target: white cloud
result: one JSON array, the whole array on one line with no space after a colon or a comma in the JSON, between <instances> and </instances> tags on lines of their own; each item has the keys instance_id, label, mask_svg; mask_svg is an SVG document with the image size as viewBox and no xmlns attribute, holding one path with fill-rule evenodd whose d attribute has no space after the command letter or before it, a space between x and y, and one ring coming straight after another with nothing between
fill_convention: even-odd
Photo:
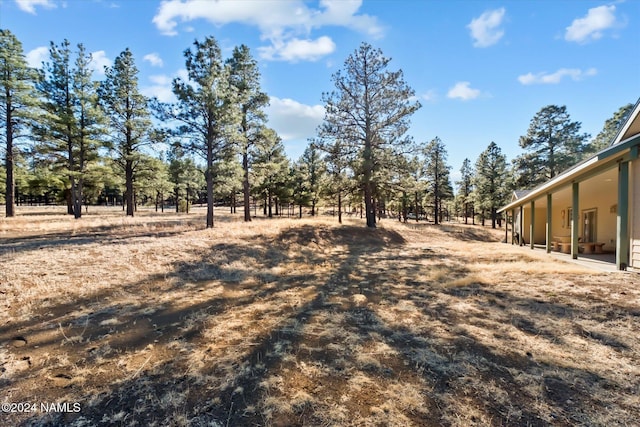
<instances>
[{"instance_id":1,"label":"white cloud","mask_svg":"<svg viewBox=\"0 0 640 427\"><path fill-rule=\"evenodd\" d=\"M590 68L584 71L579 69L562 68L553 73L549 73L543 72L535 74L530 72L518 77L518 81L523 85L542 84L559 84L564 77L568 77L575 81L579 81L587 77L593 76L597 74L597 69L593 68Z\"/></svg>"},{"instance_id":2,"label":"white cloud","mask_svg":"<svg viewBox=\"0 0 640 427\"><path fill-rule=\"evenodd\" d=\"M235 23L258 27L262 40L268 41L270 45L261 48L265 57L277 60L289 60L294 61L302 59L315 61L322 55L327 55L336 49L329 37L322 36L313 40L309 38L310 32L325 26L338 26L347 28L376 37L382 36L384 30L375 17L358 13L363 0L321 0L318 8L309 7L308 2L301 0L254 0L236 1L222 0L207 2L196 0L165 0L161 4L153 20L159 31L166 35L177 35L179 24L202 19L219 26ZM305 56L300 50L306 46L313 51Z\"/></svg>"},{"instance_id":3,"label":"white cloud","mask_svg":"<svg viewBox=\"0 0 640 427\"><path fill-rule=\"evenodd\" d=\"M33 68L41 68L43 62L49 61L49 47L41 46L29 51L25 56L28 65ZM106 55L105 51L102 50L91 53L91 61L89 65L90 69L103 76L105 66L111 66L112 62Z\"/></svg>"},{"instance_id":4,"label":"white cloud","mask_svg":"<svg viewBox=\"0 0 640 427\"><path fill-rule=\"evenodd\" d=\"M474 99L480 96L481 92L480 90L471 88L470 86L470 82L464 81L456 83L448 92L447 95L448 98L465 100L463 101Z\"/></svg>"},{"instance_id":5,"label":"white cloud","mask_svg":"<svg viewBox=\"0 0 640 427\"><path fill-rule=\"evenodd\" d=\"M91 69L98 74L103 75L104 73L104 67L108 67L112 65L112 61L107 57L105 51L101 50L97 51L91 53L92 58L90 64Z\"/></svg>"},{"instance_id":6,"label":"white cloud","mask_svg":"<svg viewBox=\"0 0 640 427\"><path fill-rule=\"evenodd\" d=\"M47 61L49 57L49 48L45 46L41 46L34 49L30 51L25 55L27 63L29 67L36 68L41 68L43 62Z\"/></svg>"},{"instance_id":7,"label":"white cloud","mask_svg":"<svg viewBox=\"0 0 640 427\"><path fill-rule=\"evenodd\" d=\"M506 12L504 8L484 12L480 17L472 19L471 23L466 26L470 29L471 35L474 40L473 47L487 47L497 43L504 34L503 30L499 28L503 21Z\"/></svg>"},{"instance_id":8,"label":"white cloud","mask_svg":"<svg viewBox=\"0 0 640 427\"><path fill-rule=\"evenodd\" d=\"M177 100L172 90L172 78L166 75L153 75L148 78L153 83L149 86L141 87L141 93L150 98L154 97L163 102L174 102Z\"/></svg>"},{"instance_id":9,"label":"white cloud","mask_svg":"<svg viewBox=\"0 0 640 427\"><path fill-rule=\"evenodd\" d=\"M437 93L435 90L431 89L421 95L421 98L424 100L429 102L434 101L437 99Z\"/></svg>"},{"instance_id":10,"label":"white cloud","mask_svg":"<svg viewBox=\"0 0 640 427\"><path fill-rule=\"evenodd\" d=\"M153 52L155 53L151 53L144 56L143 59L144 60L150 63L152 66L157 67L163 67L164 64L162 59L161 58L158 53Z\"/></svg>"},{"instance_id":11,"label":"white cloud","mask_svg":"<svg viewBox=\"0 0 640 427\"><path fill-rule=\"evenodd\" d=\"M603 31L616 26L615 5L601 6L589 9L587 15L581 18L575 19L570 26L566 28L565 40L581 43L599 39L603 36Z\"/></svg>"},{"instance_id":12,"label":"white cloud","mask_svg":"<svg viewBox=\"0 0 640 427\"><path fill-rule=\"evenodd\" d=\"M294 38L284 43L275 43L271 46L258 48L260 55L263 59L296 62L300 60L315 61L335 51L336 46L332 39L326 36L323 36L315 40L301 39Z\"/></svg>"},{"instance_id":13,"label":"white cloud","mask_svg":"<svg viewBox=\"0 0 640 427\"><path fill-rule=\"evenodd\" d=\"M15 0L16 4L17 4L18 8L28 13L36 14L35 6L41 6L48 9L55 8L56 6L52 0Z\"/></svg>"},{"instance_id":14,"label":"white cloud","mask_svg":"<svg viewBox=\"0 0 640 427\"><path fill-rule=\"evenodd\" d=\"M324 118L325 111L323 105L306 105L291 99L286 98L282 99L271 96L269 106L267 112L269 119L269 126L276 130L278 134L285 142L293 140L305 139L310 138L315 136L317 127L321 124Z\"/></svg>"}]
</instances>

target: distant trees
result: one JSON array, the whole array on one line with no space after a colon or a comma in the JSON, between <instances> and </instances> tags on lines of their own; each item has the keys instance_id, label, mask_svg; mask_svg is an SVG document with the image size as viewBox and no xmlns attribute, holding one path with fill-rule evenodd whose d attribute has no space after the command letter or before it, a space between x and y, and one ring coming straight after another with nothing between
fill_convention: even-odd
<instances>
[{"instance_id":1,"label":"distant trees","mask_svg":"<svg viewBox=\"0 0 640 427\"><path fill-rule=\"evenodd\" d=\"M140 162L142 147L151 143L151 123L147 98L140 93L138 86L138 71L131 51L127 48L114 60L114 65L105 70L106 77L99 89L100 100L110 122L111 149L116 153L116 162L124 170L125 178L126 216L134 216L135 204L134 197L135 193L134 184L136 168Z\"/></svg>"},{"instance_id":2,"label":"distant trees","mask_svg":"<svg viewBox=\"0 0 640 427\"><path fill-rule=\"evenodd\" d=\"M286 156L281 139L274 130L267 128L263 131L257 151L253 169L254 175L255 189L258 195L262 197L264 202L264 212L269 218L273 217L274 198L281 199L289 181L289 162Z\"/></svg>"},{"instance_id":3,"label":"distant trees","mask_svg":"<svg viewBox=\"0 0 640 427\"><path fill-rule=\"evenodd\" d=\"M304 175L302 178L308 183L307 190L311 206L311 216L317 215L316 207L320 199L323 183L323 177L325 170L325 165L320 156L320 152L314 144L310 144L305 150L301 157L300 162L303 167Z\"/></svg>"},{"instance_id":4,"label":"distant trees","mask_svg":"<svg viewBox=\"0 0 640 427\"><path fill-rule=\"evenodd\" d=\"M214 203L229 203L232 214L242 204L244 220L249 222L260 204L265 216L291 214L292 204L301 218L305 207L311 216L318 215L323 204L331 204L341 223L345 212L361 214L368 227L375 227L378 219L392 215L403 221L429 219L438 224L453 210L465 218L492 218L492 227L497 223L496 209L506 203L510 189L533 187L555 176L581 159L607 147L632 109L631 103L620 108L605 124L602 131L588 145L580 123L571 120L565 106L548 105L537 112L519 143L524 151L509 168L499 147L493 141L474 163L464 159L454 197L445 144L437 137L421 148L407 135L411 116L420 106L400 71L390 70L390 59L367 43L362 43L332 77L333 91L321 94L326 114L315 138L294 163L287 157L281 137L269 126L265 111L270 99L261 89L258 63L245 45L237 46L226 60L213 36L196 42L184 52L187 77L172 80L175 104L148 100L138 89L138 73L131 50L125 49L106 70L104 81L98 83L92 79L91 56L80 43L74 51L68 41L51 45L49 59L38 72L27 67L20 43L8 30L0 30L0 132L5 163L0 168L0 178L5 182L0 197L5 203L7 216L15 215L15 203L56 203L68 198L68 211L80 219L83 205L99 201L110 204L122 202L127 214L133 216L139 201L164 209L164 200L174 200L177 211L187 211L194 200L207 203L206 226L214 226ZM150 150L157 144L172 148L166 157ZM166 129L153 130L150 108ZM15 148L18 137L30 143L29 150Z\"/></svg>"},{"instance_id":5,"label":"distant trees","mask_svg":"<svg viewBox=\"0 0 640 427\"><path fill-rule=\"evenodd\" d=\"M15 213L15 157L17 153L16 140L27 131L33 107L37 104L34 87L36 76L35 72L28 67L20 41L8 30L0 29L0 131L4 141L4 172L6 217L13 217Z\"/></svg>"},{"instance_id":6,"label":"distant trees","mask_svg":"<svg viewBox=\"0 0 640 427\"><path fill-rule=\"evenodd\" d=\"M421 105L413 99L414 91L404 82L402 71L388 71L390 59L383 56L382 51L364 42L344 63L344 69L331 76L336 89L332 92L323 94L326 112L324 125L320 129L321 137L331 139L342 138L344 142L352 147L349 151L355 154L354 161L358 163L358 167L353 169L363 191L367 227L376 227L376 209L374 201L378 188L374 176L383 166L385 149L395 152L407 151L412 142L405 134L409 126L409 118Z\"/></svg>"},{"instance_id":7,"label":"distant trees","mask_svg":"<svg viewBox=\"0 0 640 427\"><path fill-rule=\"evenodd\" d=\"M526 135L520 137L519 146L528 151L515 159L515 166L518 177L517 183L521 187L532 188L554 177L580 160L585 148L584 143L590 135L580 133L581 123L572 121L565 106L549 105L540 110L531 121Z\"/></svg>"}]
</instances>

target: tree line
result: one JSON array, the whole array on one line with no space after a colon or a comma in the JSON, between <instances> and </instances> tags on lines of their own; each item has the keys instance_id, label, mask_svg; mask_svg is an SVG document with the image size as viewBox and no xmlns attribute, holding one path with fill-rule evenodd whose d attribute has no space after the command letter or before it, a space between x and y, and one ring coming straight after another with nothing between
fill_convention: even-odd
<instances>
[{"instance_id":1,"label":"tree line","mask_svg":"<svg viewBox=\"0 0 640 427\"><path fill-rule=\"evenodd\" d=\"M14 216L16 202L66 203L68 212L80 219L84 205L121 202L126 215L134 216L137 204L155 204L156 209L164 210L166 200L185 213L193 202L207 203L206 225L213 228L215 203L242 207L245 222L257 214L258 205L266 216L289 214L319 214L320 206L338 216L356 213L366 218L367 227L375 227L378 219L391 216L403 221L427 219L437 224L446 218L464 217L464 222L490 219L495 228L498 208L506 203L514 189L535 187L582 159L606 147L632 108L631 103L620 108L595 138L580 132L581 124L571 120L565 106L548 105L540 110L532 119L526 134L518 141L525 152L508 163L499 146L492 141L474 162L466 158L460 170L460 180L452 184L445 143L437 137L419 144L408 135L411 115L421 107L401 70L390 70L391 59L365 42L347 58L342 69L332 76L334 90L321 94L326 111L324 120L298 161L287 159L281 138L267 124L268 95L261 90L258 64L244 44L235 48L229 58L223 58L217 41L211 36L196 42L184 52L187 77L174 79L171 87L177 101L165 103L143 96L138 87L138 72L132 52L126 48L105 71L103 81L94 80L90 55L81 43L74 49L68 41L50 44L48 60L38 69L28 68L20 42L9 30L0 30L0 132L5 163L0 172L5 183L3 197L7 216Z\"/></svg>"}]
</instances>

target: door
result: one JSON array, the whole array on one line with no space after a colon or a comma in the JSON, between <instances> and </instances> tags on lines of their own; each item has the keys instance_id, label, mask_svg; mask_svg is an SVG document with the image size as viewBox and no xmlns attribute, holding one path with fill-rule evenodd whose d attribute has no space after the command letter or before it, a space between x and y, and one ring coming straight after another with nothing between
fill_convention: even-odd
<instances>
[{"instance_id":1,"label":"door","mask_svg":"<svg viewBox=\"0 0 640 427\"><path fill-rule=\"evenodd\" d=\"M582 239L583 242L597 242L597 209L591 209L583 211L582 218L583 222Z\"/></svg>"}]
</instances>

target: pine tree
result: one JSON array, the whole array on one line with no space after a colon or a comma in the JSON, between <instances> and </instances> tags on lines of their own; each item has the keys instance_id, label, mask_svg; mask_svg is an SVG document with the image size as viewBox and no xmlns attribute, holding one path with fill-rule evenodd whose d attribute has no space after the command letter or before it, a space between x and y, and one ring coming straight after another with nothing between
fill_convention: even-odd
<instances>
[{"instance_id":1,"label":"pine tree","mask_svg":"<svg viewBox=\"0 0 640 427\"><path fill-rule=\"evenodd\" d=\"M364 197L367 227L376 227L376 213L374 199L378 192L375 177L376 173L385 166L383 162L385 158L394 158L382 154L388 149L397 152L405 151L412 145L410 139L404 136L409 126L409 118L421 105L413 100L414 91L404 82L402 71L388 71L390 59L383 56L381 51L364 42L345 62L343 71L338 71L332 78L336 91L323 94L326 112L325 121L320 130L321 138L340 138L353 147L350 151L356 152L359 159L354 159L358 166L351 166L360 182Z\"/></svg>"},{"instance_id":2,"label":"pine tree","mask_svg":"<svg viewBox=\"0 0 640 427\"><path fill-rule=\"evenodd\" d=\"M235 87L240 113L240 153L242 157L243 179L242 185L244 214L244 221L251 221L250 206L250 187L249 174L252 158L252 151L259 137L266 120L266 115L263 110L268 105L269 99L267 95L260 90L260 75L257 62L252 58L248 46L242 45L235 48L231 57L227 62L230 69L230 82Z\"/></svg>"},{"instance_id":3,"label":"pine tree","mask_svg":"<svg viewBox=\"0 0 640 427\"><path fill-rule=\"evenodd\" d=\"M15 196L16 192L15 181L15 158L17 154L17 140L24 135L31 122L31 112L38 102L35 92L34 83L37 79L37 73L28 67L21 42L8 30L0 28L0 135L4 140L3 146L5 153L4 173L5 191L5 210L7 218L15 216Z\"/></svg>"},{"instance_id":4,"label":"pine tree","mask_svg":"<svg viewBox=\"0 0 640 427\"><path fill-rule=\"evenodd\" d=\"M531 121L526 135L520 137L519 143L522 148L529 151L514 162L520 175L518 182L522 187L532 188L553 178L561 172L576 163L581 158L585 148L584 144L590 135L580 133L581 122L572 122L565 106L548 105L540 110Z\"/></svg>"},{"instance_id":5,"label":"pine tree","mask_svg":"<svg viewBox=\"0 0 640 427\"><path fill-rule=\"evenodd\" d=\"M589 144L587 154L594 154L610 146L622 126L626 121L633 109L634 105L630 103L621 107L615 112L613 116L605 121L603 128Z\"/></svg>"},{"instance_id":6,"label":"pine tree","mask_svg":"<svg viewBox=\"0 0 640 427\"><path fill-rule=\"evenodd\" d=\"M128 48L115 59L113 66L105 70L105 79L100 87L99 93L101 101L110 121L112 140L112 148L115 152L118 165L124 170L125 178L126 216L134 216L135 205L134 198L135 191L134 184L137 168L141 160L141 148L151 143L151 122L148 107L148 100L140 92L138 86L138 71L131 52Z\"/></svg>"},{"instance_id":7,"label":"pine tree","mask_svg":"<svg viewBox=\"0 0 640 427\"><path fill-rule=\"evenodd\" d=\"M82 216L83 192L83 183L91 162L97 159L103 133L104 116L98 107L97 84L91 79L92 73L90 67L91 55L87 53L83 45L79 43L76 62L72 64L70 44L66 39L59 45L51 43L49 52L51 61L44 64L44 76L37 86L44 100L42 104L43 114L33 130L39 141L36 147L36 152L43 157L65 176L69 186L67 202L68 212L78 219Z\"/></svg>"},{"instance_id":8,"label":"pine tree","mask_svg":"<svg viewBox=\"0 0 640 427\"><path fill-rule=\"evenodd\" d=\"M274 130L268 128L264 130L257 146L257 151L254 165L256 189L263 197L265 202L264 207L269 218L273 217L273 199L278 194L278 189L287 183L289 172L289 161L285 154L284 147L281 139Z\"/></svg>"},{"instance_id":9,"label":"pine tree","mask_svg":"<svg viewBox=\"0 0 640 427\"><path fill-rule=\"evenodd\" d=\"M314 142L314 146L325 152L324 160L326 167L326 171L328 175L328 179L325 188L325 194L331 197L336 197L339 223L342 223L343 198L348 189L349 184L348 167L349 164L348 155L345 150L346 148L344 141L338 138L331 143L325 144Z\"/></svg>"},{"instance_id":10,"label":"pine tree","mask_svg":"<svg viewBox=\"0 0 640 427\"><path fill-rule=\"evenodd\" d=\"M475 169L475 177L473 181L475 202L483 213L483 225L484 223L484 212L489 211L492 221L492 228L496 228L497 210L500 206L506 204L508 196L507 168L506 157L502 152L495 142L491 142L487 148L479 156L476 162Z\"/></svg>"},{"instance_id":11,"label":"pine tree","mask_svg":"<svg viewBox=\"0 0 640 427\"><path fill-rule=\"evenodd\" d=\"M214 227L215 168L216 163L228 157L234 141L241 137L236 130L240 122L237 107L236 88L231 84L230 67L224 65L218 43L213 37L207 37L203 42L195 41L193 47L184 51L188 82L178 78L173 80L173 91L177 98L177 103L170 105L159 105L159 116L163 119L173 119L180 123L176 133L182 138L184 147L205 159L205 175L207 191L206 197L207 201L206 228Z\"/></svg>"},{"instance_id":12,"label":"pine tree","mask_svg":"<svg viewBox=\"0 0 640 427\"><path fill-rule=\"evenodd\" d=\"M318 149L314 144L310 144L305 150L300 158L300 162L305 166L308 194L310 198L311 206L311 216L317 215L317 211L316 208L320 198L321 188L325 167Z\"/></svg>"},{"instance_id":13,"label":"pine tree","mask_svg":"<svg viewBox=\"0 0 640 427\"><path fill-rule=\"evenodd\" d=\"M462 203L463 211L465 219L465 224L468 224L469 210L469 206L472 205L471 200L471 196L473 189L472 181L474 172L469 159L465 158L462 166L460 170L461 177L459 182L457 182L459 191L460 201Z\"/></svg>"},{"instance_id":14,"label":"pine tree","mask_svg":"<svg viewBox=\"0 0 640 427\"><path fill-rule=\"evenodd\" d=\"M424 155L426 160L425 169L425 175L427 183L427 192L433 203L434 209L434 221L437 226L441 222L443 202L453 197L453 190L450 181L450 177L449 173L450 167L446 164L447 156L446 148L440 139L436 136L424 149Z\"/></svg>"}]
</instances>

